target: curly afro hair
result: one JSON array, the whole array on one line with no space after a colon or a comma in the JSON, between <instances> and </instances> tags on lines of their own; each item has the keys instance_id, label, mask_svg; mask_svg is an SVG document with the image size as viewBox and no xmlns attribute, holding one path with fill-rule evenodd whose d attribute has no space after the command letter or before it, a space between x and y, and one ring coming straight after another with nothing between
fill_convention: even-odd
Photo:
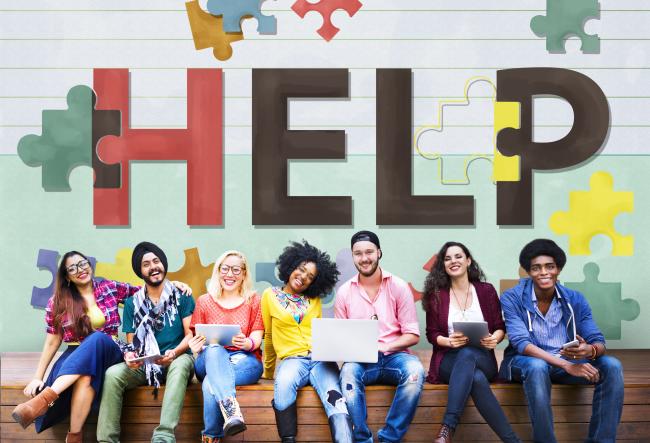
<instances>
[{"instance_id":1,"label":"curly afro hair","mask_svg":"<svg viewBox=\"0 0 650 443\"><path fill-rule=\"evenodd\" d=\"M519 264L529 273L531 266L531 260L540 256L549 256L553 258L556 264L560 269L564 268L567 260L565 252L553 241L549 239L535 239L523 247L519 257Z\"/></svg>"},{"instance_id":2,"label":"curly afro hair","mask_svg":"<svg viewBox=\"0 0 650 443\"><path fill-rule=\"evenodd\" d=\"M468 248L464 244L457 242L451 241L445 243L436 255L437 259L433 267L425 280L425 286L422 306L424 310L428 310L432 300L437 301L437 295L440 289L449 289L451 284L450 279L445 269L444 258L449 248L455 246L461 248L467 258L471 259L471 263L467 269L469 282L477 282L486 280L485 276L478 263L471 254Z\"/></svg>"},{"instance_id":3,"label":"curly afro hair","mask_svg":"<svg viewBox=\"0 0 650 443\"><path fill-rule=\"evenodd\" d=\"M338 280L340 273L337 269L335 262L331 261L330 256L326 253L311 245L304 239L302 243L296 242L291 242L283 251L276 261L279 279L286 284L289 280L291 273L301 264L307 262L313 262L316 266L318 272L316 278L302 294L310 298L317 297L324 297L329 294Z\"/></svg>"}]
</instances>

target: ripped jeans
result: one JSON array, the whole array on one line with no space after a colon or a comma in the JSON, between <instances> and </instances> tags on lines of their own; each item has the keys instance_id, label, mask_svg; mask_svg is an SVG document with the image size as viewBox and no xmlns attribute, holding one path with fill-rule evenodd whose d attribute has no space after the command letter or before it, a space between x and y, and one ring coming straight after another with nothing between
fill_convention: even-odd
<instances>
[{"instance_id":1,"label":"ripped jeans","mask_svg":"<svg viewBox=\"0 0 650 443\"><path fill-rule=\"evenodd\" d=\"M275 376L274 389L274 404L277 410L284 410L296 402L298 389L310 384L314 387L323 405L328 418L334 414L341 413L347 414L348 410L340 390L339 379L339 372L337 364L333 362L312 361L310 357L287 357L281 361Z\"/></svg>"},{"instance_id":2,"label":"ripped jeans","mask_svg":"<svg viewBox=\"0 0 650 443\"><path fill-rule=\"evenodd\" d=\"M386 355L379 352L378 363L345 363L341 369L340 379L342 388L354 427L354 436L355 442L373 443L372 433L367 425L367 411L365 395L365 386L375 384L385 384L397 386L393 400L386 417L385 426L377 432L379 440L386 442L400 442L406 433L415 413L422 389L424 380L424 370L417 356L404 352L399 352Z\"/></svg>"}]
</instances>

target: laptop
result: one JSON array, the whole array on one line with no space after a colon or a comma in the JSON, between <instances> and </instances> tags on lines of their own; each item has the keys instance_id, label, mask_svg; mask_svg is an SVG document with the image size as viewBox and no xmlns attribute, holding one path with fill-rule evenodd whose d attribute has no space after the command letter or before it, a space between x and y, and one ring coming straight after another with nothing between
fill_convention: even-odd
<instances>
[{"instance_id":1,"label":"laptop","mask_svg":"<svg viewBox=\"0 0 650 443\"><path fill-rule=\"evenodd\" d=\"M312 320L312 360L317 361L376 363L378 359L379 322L375 320L317 318Z\"/></svg>"}]
</instances>

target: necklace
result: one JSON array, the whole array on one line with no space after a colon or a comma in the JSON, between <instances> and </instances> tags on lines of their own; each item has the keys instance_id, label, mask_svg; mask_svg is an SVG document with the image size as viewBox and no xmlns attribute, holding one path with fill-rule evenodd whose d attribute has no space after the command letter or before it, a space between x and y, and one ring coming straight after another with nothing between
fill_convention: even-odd
<instances>
[{"instance_id":1,"label":"necklace","mask_svg":"<svg viewBox=\"0 0 650 443\"><path fill-rule=\"evenodd\" d=\"M461 306L460 302L457 295L453 289L454 288L450 286L450 290L456 301L458 305L459 309L461 309L461 318L462 320L466 320L466 315L467 307L469 300L471 284L468 284L468 287L464 306Z\"/></svg>"}]
</instances>

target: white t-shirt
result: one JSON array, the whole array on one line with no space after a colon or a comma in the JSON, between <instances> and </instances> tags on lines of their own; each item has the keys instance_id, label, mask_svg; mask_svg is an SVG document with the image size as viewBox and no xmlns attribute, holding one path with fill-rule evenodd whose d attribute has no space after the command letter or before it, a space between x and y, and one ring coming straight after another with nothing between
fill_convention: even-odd
<instances>
[{"instance_id":1,"label":"white t-shirt","mask_svg":"<svg viewBox=\"0 0 650 443\"><path fill-rule=\"evenodd\" d=\"M453 325L453 321L485 321L481 310L476 291L473 285L471 285L472 302L468 309L464 311L456 306L452 301L456 301L450 289L450 300L448 320L448 334L450 335L454 332Z\"/></svg>"}]
</instances>

